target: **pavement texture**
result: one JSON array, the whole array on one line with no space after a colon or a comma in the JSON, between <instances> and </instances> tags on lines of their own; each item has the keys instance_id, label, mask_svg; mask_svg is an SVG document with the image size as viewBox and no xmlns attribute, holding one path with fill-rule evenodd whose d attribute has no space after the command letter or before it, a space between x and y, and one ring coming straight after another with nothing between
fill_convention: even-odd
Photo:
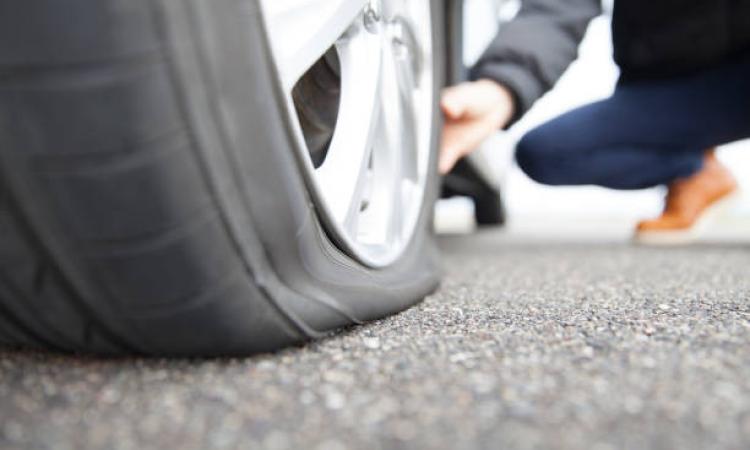
<instances>
[{"instance_id":1,"label":"pavement texture","mask_svg":"<svg viewBox=\"0 0 750 450\"><path fill-rule=\"evenodd\" d=\"M322 341L270 355L226 360L98 359L6 350L0 353L0 447L73 449L96 448L129 449L164 448L374 449L553 448L631 449L750 448L750 246L728 243L676 249L651 249L614 242L524 242L496 232L442 239L446 274L442 288L419 306L386 320L349 330Z\"/></svg>"}]
</instances>

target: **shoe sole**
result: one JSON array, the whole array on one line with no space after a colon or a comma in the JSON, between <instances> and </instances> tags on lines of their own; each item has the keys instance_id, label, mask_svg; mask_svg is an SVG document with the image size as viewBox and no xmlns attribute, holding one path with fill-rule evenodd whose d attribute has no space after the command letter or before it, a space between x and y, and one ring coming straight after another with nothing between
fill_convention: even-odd
<instances>
[{"instance_id":1,"label":"shoe sole","mask_svg":"<svg viewBox=\"0 0 750 450\"><path fill-rule=\"evenodd\" d=\"M639 244L653 246L674 246L690 244L694 242L703 235L706 230L737 203L741 196L740 191L734 191L721 198L708 207L706 209L700 217L691 227L684 229L672 231L655 231L637 232L634 237L634 241Z\"/></svg>"}]
</instances>

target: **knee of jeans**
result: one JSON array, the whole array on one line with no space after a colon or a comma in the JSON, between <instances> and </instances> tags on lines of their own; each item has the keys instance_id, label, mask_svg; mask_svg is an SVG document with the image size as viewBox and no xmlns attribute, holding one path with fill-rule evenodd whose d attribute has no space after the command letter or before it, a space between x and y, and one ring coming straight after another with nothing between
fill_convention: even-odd
<instances>
[{"instance_id":1,"label":"knee of jeans","mask_svg":"<svg viewBox=\"0 0 750 450\"><path fill-rule=\"evenodd\" d=\"M549 184L555 184L556 176L554 172L555 165L552 161L552 153L551 144L545 135L537 129L535 129L526 134L518 143L516 149L516 161L524 173L532 179L540 183Z\"/></svg>"}]
</instances>

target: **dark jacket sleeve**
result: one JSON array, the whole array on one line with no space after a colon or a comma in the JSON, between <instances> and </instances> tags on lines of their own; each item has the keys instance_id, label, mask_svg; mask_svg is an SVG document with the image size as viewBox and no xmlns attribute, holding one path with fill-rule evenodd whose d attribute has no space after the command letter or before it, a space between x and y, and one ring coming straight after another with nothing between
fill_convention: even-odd
<instances>
[{"instance_id":1,"label":"dark jacket sleeve","mask_svg":"<svg viewBox=\"0 0 750 450\"><path fill-rule=\"evenodd\" d=\"M514 19L502 26L497 35L470 73L472 79L488 78L503 84L512 92L516 102L516 111L511 123L517 121L533 104L538 98L551 89L565 70L577 57L579 44L583 37L591 19L601 14L601 0L523 0L520 11Z\"/></svg>"}]
</instances>

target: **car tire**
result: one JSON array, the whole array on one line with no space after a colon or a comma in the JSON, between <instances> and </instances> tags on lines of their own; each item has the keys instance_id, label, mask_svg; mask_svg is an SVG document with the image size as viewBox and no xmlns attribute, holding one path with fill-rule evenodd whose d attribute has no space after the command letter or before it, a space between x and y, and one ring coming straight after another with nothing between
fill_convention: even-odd
<instances>
[{"instance_id":1,"label":"car tire","mask_svg":"<svg viewBox=\"0 0 750 450\"><path fill-rule=\"evenodd\" d=\"M241 355L272 350L321 336L339 328L380 318L415 304L437 286L439 271L431 224L433 203L438 191L435 161L439 115L432 107L429 172L414 232L398 257L377 267L360 260L334 236L305 178L279 82L258 1L245 0L148 0L46 1L0 3L0 343L74 352L162 355ZM441 6L432 2L433 36L441 36ZM444 72L441 48L434 47L432 70L436 77ZM434 81L433 95L436 99L441 80Z\"/></svg>"}]
</instances>

